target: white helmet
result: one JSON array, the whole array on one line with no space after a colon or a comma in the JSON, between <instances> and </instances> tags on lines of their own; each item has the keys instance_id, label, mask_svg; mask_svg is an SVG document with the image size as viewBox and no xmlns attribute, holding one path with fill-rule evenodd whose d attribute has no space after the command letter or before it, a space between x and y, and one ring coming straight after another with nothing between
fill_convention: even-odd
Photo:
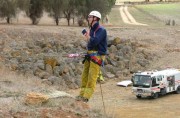
<instances>
[{"instance_id":1,"label":"white helmet","mask_svg":"<svg viewBox=\"0 0 180 118\"><path fill-rule=\"evenodd\" d=\"M101 19L101 15L100 12L96 11L91 11L89 15L91 15L99 18L100 19Z\"/></svg>"}]
</instances>

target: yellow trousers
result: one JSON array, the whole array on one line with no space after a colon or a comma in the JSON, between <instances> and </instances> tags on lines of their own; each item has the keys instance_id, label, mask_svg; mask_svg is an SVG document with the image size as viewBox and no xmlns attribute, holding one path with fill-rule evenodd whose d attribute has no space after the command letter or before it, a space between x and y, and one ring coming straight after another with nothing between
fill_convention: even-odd
<instances>
[{"instance_id":1,"label":"yellow trousers","mask_svg":"<svg viewBox=\"0 0 180 118\"><path fill-rule=\"evenodd\" d=\"M98 76L97 80L100 81L104 81L104 80L101 70L98 75Z\"/></svg>"},{"instance_id":2,"label":"yellow trousers","mask_svg":"<svg viewBox=\"0 0 180 118\"><path fill-rule=\"evenodd\" d=\"M84 68L81 79L81 85L80 96L84 97L88 99L90 99L90 98L94 92L96 87L96 84L99 72L100 72L100 67L99 65L94 63L94 62L86 60L84 64Z\"/></svg>"}]
</instances>

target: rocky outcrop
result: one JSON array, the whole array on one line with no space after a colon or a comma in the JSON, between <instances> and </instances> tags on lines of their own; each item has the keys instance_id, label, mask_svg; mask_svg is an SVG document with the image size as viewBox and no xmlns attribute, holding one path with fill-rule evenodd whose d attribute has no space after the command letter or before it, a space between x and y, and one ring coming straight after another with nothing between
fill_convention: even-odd
<instances>
[{"instance_id":1,"label":"rocky outcrop","mask_svg":"<svg viewBox=\"0 0 180 118\"><path fill-rule=\"evenodd\" d=\"M59 89L72 88L78 88L80 84L80 76L83 69L82 58L78 58L70 59L63 56L67 54L72 53L86 52L85 48L86 44L82 39L79 39L80 36L72 33L69 35L62 33L62 34L38 32L38 33L31 31L27 30L25 31L21 29L7 29L2 35L3 39L1 39L0 46L1 53L0 58L1 62L0 65L4 65L14 71L22 73L29 76L31 75L36 76L43 80L42 82L47 83L45 84L59 86ZM130 74L139 70L147 67L152 60L156 57L150 52L146 51L146 45L143 45L137 42L132 42L131 39L122 39L119 37L107 36L109 37L108 42L108 54L106 59L104 68L102 70L105 79L116 78L124 79L122 78L130 75ZM74 40L67 40L72 39Z\"/></svg>"}]
</instances>

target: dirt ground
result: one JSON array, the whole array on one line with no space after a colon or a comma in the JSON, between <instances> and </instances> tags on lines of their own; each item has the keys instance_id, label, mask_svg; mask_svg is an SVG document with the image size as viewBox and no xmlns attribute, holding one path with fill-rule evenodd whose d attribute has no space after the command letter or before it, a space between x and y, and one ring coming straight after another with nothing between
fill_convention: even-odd
<instances>
[{"instance_id":1,"label":"dirt ground","mask_svg":"<svg viewBox=\"0 0 180 118\"><path fill-rule=\"evenodd\" d=\"M103 98L105 107L105 111L104 115L109 117L116 118L132 118L136 117L141 118L145 117L148 118L180 118L180 111L179 113L180 105L180 94L169 94L161 97L157 99L152 99L146 98L138 100L135 95L132 94L131 89L132 87L130 86L126 88L117 86L116 84L121 78L116 79L112 79L103 84L102 85ZM156 69L169 67L180 68L180 41L179 43L180 35L180 27L166 27L168 26L162 27L146 27L142 26L130 27L107 27L108 34L115 37L119 37L123 39L128 39L140 42L141 44L145 45L145 49L155 53L159 58L150 64L148 69ZM0 25L0 31L2 32L6 31L3 29L13 28L17 28L25 30L29 30L38 31L46 33L47 32L68 34L69 31L73 32L70 35L77 37L81 36L81 30L84 28L74 27L66 27L62 26L58 27L52 26L41 26L19 25L16 26L12 25ZM97 88L94 94L92 100L91 98L88 104L92 109L102 110L100 112L104 112L101 90L99 84L97 84ZM68 92L74 95L78 95L79 90L72 90ZM128 76L127 79L131 79Z\"/></svg>"},{"instance_id":2,"label":"dirt ground","mask_svg":"<svg viewBox=\"0 0 180 118\"><path fill-rule=\"evenodd\" d=\"M105 109L107 116L109 116L113 118L132 118L136 117L141 118L145 117L148 118L179 118L180 114L179 110L180 106L180 103L177 102L180 100L180 96L177 94L169 94L165 96L163 96L157 99L144 98L142 99L137 99L135 95L132 94L131 90L131 86L126 88L116 86L116 81L111 80L107 83L102 85L103 95L104 99ZM102 99L101 94L100 87L101 86L97 85L97 90L89 104L93 108L99 108L103 111L104 111Z\"/></svg>"},{"instance_id":3,"label":"dirt ground","mask_svg":"<svg viewBox=\"0 0 180 118\"><path fill-rule=\"evenodd\" d=\"M180 95L172 93L164 96L161 96L157 99L153 99L147 98L137 99L135 95L132 94L132 86L127 87L121 87L116 85L122 78L113 79L108 81L100 87L97 83L97 88L93 97L88 104L91 108L96 109L100 109L104 114L106 116L114 118L135 118L133 117L142 118L180 118L180 111L179 113L180 105ZM146 46L146 50L153 52L159 57L151 63L148 68L149 70L154 69L161 69L169 67L176 68L180 68L180 53L179 55L180 49L180 42L178 41L180 38L180 27L164 27L160 28L144 27L133 27L129 28L109 28L109 34L116 36L118 36L122 38L135 40L141 43ZM77 95L80 90L74 90L73 94ZM102 99L102 93L103 93L104 106ZM125 78L130 80L130 77ZM103 89L101 94L101 87ZM105 110L104 108L105 105Z\"/></svg>"}]
</instances>

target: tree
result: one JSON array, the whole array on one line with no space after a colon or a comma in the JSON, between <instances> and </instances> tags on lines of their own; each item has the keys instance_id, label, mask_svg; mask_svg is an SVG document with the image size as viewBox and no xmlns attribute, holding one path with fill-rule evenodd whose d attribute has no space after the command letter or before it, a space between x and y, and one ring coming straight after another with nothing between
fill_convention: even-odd
<instances>
[{"instance_id":1,"label":"tree","mask_svg":"<svg viewBox=\"0 0 180 118\"><path fill-rule=\"evenodd\" d=\"M58 24L59 26L59 20L61 17L65 17L67 19L68 25L70 25L70 21L72 17L74 22L74 17L77 16L80 18L88 20L87 19L87 17L90 12L90 11L95 10L99 11L102 15L102 18L109 13L111 9L115 2L115 0L0 0L0 17L5 18L6 18L8 24L9 22L10 24L10 20L12 17L16 17L16 16L18 9L25 11L27 16L31 19L33 25L34 24L38 24L39 21L43 14L44 7L45 5L45 10L48 11L50 16L55 20L57 26Z\"/></svg>"},{"instance_id":2,"label":"tree","mask_svg":"<svg viewBox=\"0 0 180 118\"><path fill-rule=\"evenodd\" d=\"M70 23L70 20L72 16L75 17L73 16L75 13L75 11L77 7L76 6L78 2L78 0L66 0L64 3L65 8L64 6L63 11L63 12L66 19L67 19L68 25L69 27Z\"/></svg>"},{"instance_id":3,"label":"tree","mask_svg":"<svg viewBox=\"0 0 180 118\"><path fill-rule=\"evenodd\" d=\"M108 1L108 6L109 11L110 13L111 9L115 4L116 0L106 0Z\"/></svg>"},{"instance_id":4,"label":"tree","mask_svg":"<svg viewBox=\"0 0 180 118\"><path fill-rule=\"evenodd\" d=\"M30 0L29 4L28 5L28 10L26 12L27 16L30 17L31 20L33 25L36 25L40 22L39 21L43 14L44 2L45 1L39 0Z\"/></svg>"},{"instance_id":5,"label":"tree","mask_svg":"<svg viewBox=\"0 0 180 118\"><path fill-rule=\"evenodd\" d=\"M56 25L59 25L59 20L61 16L63 11L64 1L65 0L46 0L45 5L46 7L45 8L48 13L49 11L49 14L52 18L53 16L54 21L55 19Z\"/></svg>"},{"instance_id":6,"label":"tree","mask_svg":"<svg viewBox=\"0 0 180 118\"><path fill-rule=\"evenodd\" d=\"M84 0L86 1L79 3L82 4L78 6L82 6L78 9L78 13L82 15L83 17L87 17L87 16L92 10L96 10L100 12L102 14L102 18L103 17L110 12L110 11L112 7L115 3L116 0Z\"/></svg>"},{"instance_id":7,"label":"tree","mask_svg":"<svg viewBox=\"0 0 180 118\"><path fill-rule=\"evenodd\" d=\"M115 0L86 0L86 10L87 14L86 12L87 16L89 12L93 10L96 10L100 12L102 16L102 19L109 13L112 7L115 3Z\"/></svg>"},{"instance_id":8,"label":"tree","mask_svg":"<svg viewBox=\"0 0 180 118\"><path fill-rule=\"evenodd\" d=\"M88 17L87 16L87 15L89 12L87 5L88 7L88 1L86 0L79 0L76 7L79 17L80 15L82 19L83 17L83 19Z\"/></svg>"},{"instance_id":9,"label":"tree","mask_svg":"<svg viewBox=\"0 0 180 118\"><path fill-rule=\"evenodd\" d=\"M87 19L87 13L88 15L87 10L87 6L86 8L87 4L86 6L86 0L78 0L76 6L76 11L77 11L76 15L78 18L78 25L80 26L84 26L82 25L86 26L87 25L86 21L87 21L86 17Z\"/></svg>"},{"instance_id":10,"label":"tree","mask_svg":"<svg viewBox=\"0 0 180 118\"><path fill-rule=\"evenodd\" d=\"M16 17L17 9L16 0L0 0L0 4L1 2L0 7L0 17L5 18L8 24L10 23L11 18Z\"/></svg>"},{"instance_id":11,"label":"tree","mask_svg":"<svg viewBox=\"0 0 180 118\"><path fill-rule=\"evenodd\" d=\"M16 0L17 6L20 10L27 11L28 9L28 5L29 7L30 0Z\"/></svg>"}]
</instances>

